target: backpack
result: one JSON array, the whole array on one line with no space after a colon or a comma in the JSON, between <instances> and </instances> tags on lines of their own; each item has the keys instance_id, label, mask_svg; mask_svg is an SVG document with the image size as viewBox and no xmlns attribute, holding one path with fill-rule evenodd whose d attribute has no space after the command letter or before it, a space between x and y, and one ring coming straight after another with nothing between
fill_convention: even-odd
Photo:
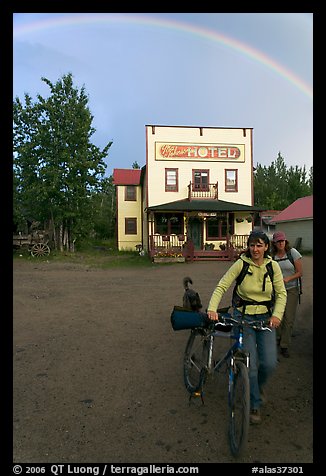
<instances>
[{"instance_id":1,"label":"backpack","mask_svg":"<svg viewBox=\"0 0 326 476\"><path fill-rule=\"evenodd\" d=\"M295 269L294 260L290 249L286 254L286 257L278 260L275 260L275 257L273 257L273 260L278 261L282 261L289 260ZM297 278L298 286L299 300L299 304L300 302L300 296L302 293L302 279L300 276L299 278Z\"/></svg>"},{"instance_id":2,"label":"backpack","mask_svg":"<svg viewBox=\"0 0 326 476\"><path fill-rule=\"evenodd\" d=\"M271 317L272 311L275 301L275 296L274 285L273 290L271 300L258 302L256 301L251 301L242 299L238 294L237 291L238 286L241 284L246 274L253 274L249 270L249 263L244 261L243 262L243 266L241 271L236 279L236 283L233 290L232 299L232 307L242 307L242 312L244 315L246 306L250 304L257 304L266 306ZM273 280L274 272L272 262L268 262L266 265L266 272L264 276L263 284L262 288L263 292L265 289L265 285L267 276L269 276L273 286Z\"/></svg>"}]
</instances>

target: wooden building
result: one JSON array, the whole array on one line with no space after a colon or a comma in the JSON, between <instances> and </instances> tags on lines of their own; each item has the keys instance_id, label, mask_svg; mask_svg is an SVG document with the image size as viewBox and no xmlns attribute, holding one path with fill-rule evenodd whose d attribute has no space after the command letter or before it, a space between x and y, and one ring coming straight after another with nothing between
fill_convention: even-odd
<instances>
[{"instance_id":1,"label":"wooden building","mask_svg":"<svg viewBox=\"0 0 326 476\"><path fill-rule=\"evenodd\" d=\"M275 231L283 231L291 245L297 248L301 251L313 251L313 195L299 198L283 210L273 218L272 223L275 227Z\"/></svg>"},{"instance_id":2,"label":"wooden building","mask_svg":"<svg viewBox=\"0 0 326 476\"><path fill-rule=\"evenodd\" d=\"M259 211L259 207L254 207L252 133L252 128L229 128L146 125L146 165L141 169L114 169L113 178L117 193L117 244L119 250L141 248L152 257L181 255L188 259L234 259L246 245L249 232L253 229L254 213Z\"/></svg>"}]
</instances>

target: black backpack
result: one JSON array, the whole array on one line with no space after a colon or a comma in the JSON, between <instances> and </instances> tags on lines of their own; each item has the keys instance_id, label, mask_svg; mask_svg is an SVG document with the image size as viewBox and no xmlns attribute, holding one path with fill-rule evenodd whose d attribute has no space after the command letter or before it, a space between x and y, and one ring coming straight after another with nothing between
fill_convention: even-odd
<instances>
[{"instance_id":1,"label":"black backpack","mask_svg":"<svg viewBox=\"0 0 326 476\"><path fill-rule=\"evenodd\" d=\"M289 260L295 269L294 260L290 249L286 254L286 257L278 260L275 260L275 257L272 259L278 262L278 261L282 261ZM302 293L302 279L300 276L298 279L297 277L298 284L299 302L300 304L300 296Z\"/></svg>"},{"instance_id":2,"label":"black backpack","mask_svg":"<svg viewBox=\"0 0 326 476\"><path fill-rule=\"evenodd\" d=\"M266 306L271 317L272 311L275 301L275 296L274 285L273 290L271 300L258 302L253 300L251 301L242 299L238 294L237 291L238 286L241 284L246 274L253 274L249 270L249 263L244 261L243 262L243 266L241 271L236 279L236 283L233 290L232 301L232 306L237 308L242 307L242 313L245 314L245 309L247 305L257 304ZM273 286L273 280L274 272L272 262L268 262L266 265L266 272L264 276L263 284L262 288L263 292L265 289L265 285L267 276L269 276Z\"/></svg>"}]
</instances>

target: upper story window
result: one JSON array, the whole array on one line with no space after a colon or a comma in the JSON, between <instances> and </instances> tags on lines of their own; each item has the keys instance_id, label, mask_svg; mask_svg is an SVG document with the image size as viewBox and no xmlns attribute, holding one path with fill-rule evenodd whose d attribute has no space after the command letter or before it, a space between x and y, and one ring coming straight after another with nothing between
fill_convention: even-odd
<instances>
[{"instance_id":1,"label":"upper story window","mask_svg":"<svg viewBox=\"0 0 326 476\"><path fill-rule=\"evenodd\" d=\"M165 191L178 192L178 169L172 168L174 169L170 169L166 168L165 171Z\"/></svg>"},{"instance_id":2,"label":"upper story window","mask_svg":"<svg viewBox=\"0 0 326 476\"><path fill-rule=\"evenodd\" d=\"M209 171L207 170L193 170L193 190L196 191L207 191L209 187Z\"/></svg>"},{"instance_id":3,"label":"upper story window","mask_svg":"<svg viewBox=\"0 0 326 476\"><path fill-rule=\"evenodd\" d=\"M136 186L132 185L127 185L125 188L125 201L136 201Z\"/></svg>"},{"instance_id":4,"label":"upper story window","mask_svg":"<svg viewBox=\"0 0 326 476\"><path fill-rule=\"evenodd\" d=\"M236 169L225 169L225 192L238 192L238 170Z\"/></svg>"}]
</instances>

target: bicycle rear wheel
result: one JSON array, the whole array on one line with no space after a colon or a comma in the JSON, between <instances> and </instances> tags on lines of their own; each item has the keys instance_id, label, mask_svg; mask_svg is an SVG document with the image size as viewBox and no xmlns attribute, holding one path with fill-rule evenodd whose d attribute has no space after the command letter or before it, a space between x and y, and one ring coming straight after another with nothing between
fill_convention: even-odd
<instances>
[{"instance_id":1,"label":"bicycle rear wheel","mask_svg":"<svg viewBox=\"0 0 326 476\"><path fill-rule=\"evenodd\" d=\"M184 371L184 381L187 391L192 394L202 390L206 378L208 361L209 347L209 339L205 338L205 335L202 330L196 329L192 330L187 343L184 355L183 369Z\"/></svg>"},{"instance_id":2,"label":"bicycle rear wheel","mask_svg":"<svg viewBox=\"0 0 326 476\"><path fill-rule=\"evenodd\" d=\"M235 456L240 456L246 448L247 444L249 425L250 397L250 391L248 370L246 366L243 362L235 362L233 370L230 370L229 403L229 427L228 431L229 435L229 442L231 453Z\"/></svg>"}]
</instances>

